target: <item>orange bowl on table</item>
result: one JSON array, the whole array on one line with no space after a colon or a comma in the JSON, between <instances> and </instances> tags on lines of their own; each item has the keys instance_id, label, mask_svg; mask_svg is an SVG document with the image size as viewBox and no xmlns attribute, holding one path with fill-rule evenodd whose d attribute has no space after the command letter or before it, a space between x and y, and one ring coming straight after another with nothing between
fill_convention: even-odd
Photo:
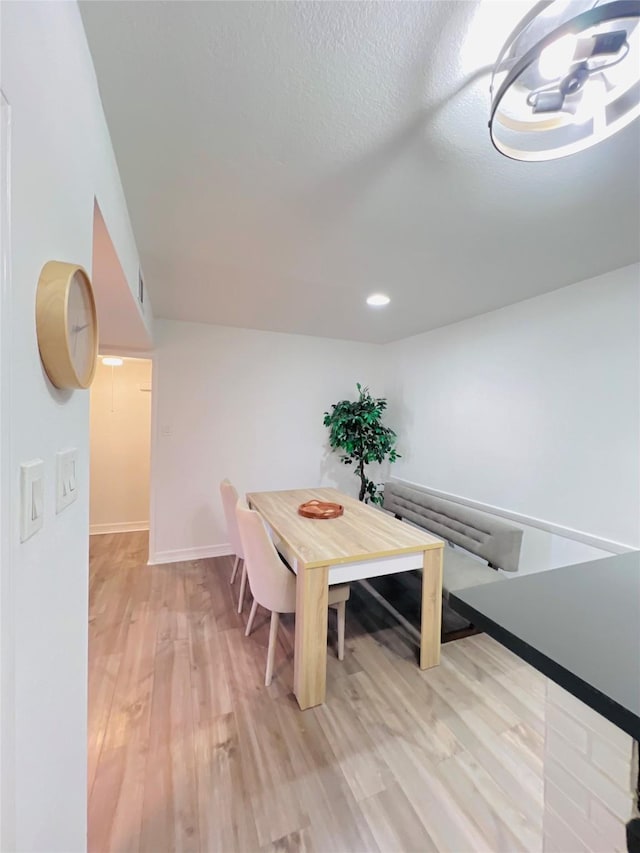
<instances>
[{"instance_id":1,"label":"orange bowl on table","mask_svg":"<svg viewBox=\"0 0 640 853\"><path fill-rule=\"evenodd\" d=\"M338 517L344 514L344 507L340 504L332 502L325 502L317 500L311 500L298 506L298 514L304 517L314 519L329 519Z\"/></svg>"}]
</instances>

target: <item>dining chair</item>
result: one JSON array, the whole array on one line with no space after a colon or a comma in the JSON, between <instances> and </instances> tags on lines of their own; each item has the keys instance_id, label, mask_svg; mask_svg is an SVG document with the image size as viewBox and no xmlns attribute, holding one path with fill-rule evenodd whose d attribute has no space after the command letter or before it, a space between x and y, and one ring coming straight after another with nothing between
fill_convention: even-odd
<instances>
[{"instance_id":1,"label":"dining chair","mask_svg":"<svg viewBox=\"0 0 640 853\"><path fill-rule=\"evenodd\" d=\"M230 581L232 585L235 581L240 563L242 563L242 571L237 612L242 613L247 577L247 573L242 544L237 522L236 511L236 505L238 501L238 492L228 479L224 479L220 484L220 490L227 527L228 535L235 559Z\"/></svg>"},{"instance_id":2,"label":"dining chair","mask_svg":"<svg viewBox=\"0 0 640 853\"><path fill-rule=\"evenodd\" d=\"M279 616L283 613L294 613L296 609L296 576L282 561L271 539L261 516L239 500L236 509L237 519L253 600L245 635L250 635L259 605L270 611L271 615L265 682L266 687L271 683L273 672ZM346 603L350 594L349 583L329 587L329 606L336 608L338 621L338 659L344 660L344 643L346 616Z\"/></svg>"}]
</instances>

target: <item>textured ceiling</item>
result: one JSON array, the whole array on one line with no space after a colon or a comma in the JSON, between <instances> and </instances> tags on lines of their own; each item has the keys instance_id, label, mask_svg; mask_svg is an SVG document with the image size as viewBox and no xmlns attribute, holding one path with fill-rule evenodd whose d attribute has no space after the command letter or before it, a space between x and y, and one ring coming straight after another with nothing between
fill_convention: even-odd
<instances>
[{"instance_id":1,"label":"textured ceiling","mask_svg":"<svg viewBox=\"0 0 640 853\"><path fill-rule=\"evenodd\" d=\"M499 307L630 263L640 258L640 125L638 121L612 139L574 157L546 163L518 163L494 152L487 132L489 66L512 26L531 2L378 2L90 2L80 5L155 314L162 317L379 342L392 340ZM393 298L390 307L373 311L363 301L372 291L384 291Z\"/></svg>"}]
</instances>

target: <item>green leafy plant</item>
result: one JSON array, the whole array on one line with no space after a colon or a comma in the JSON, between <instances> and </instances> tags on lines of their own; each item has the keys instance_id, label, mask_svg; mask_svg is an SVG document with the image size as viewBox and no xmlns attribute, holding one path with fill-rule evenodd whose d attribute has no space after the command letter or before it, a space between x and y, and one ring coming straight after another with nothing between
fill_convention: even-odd
<instances>
[{"instance_id":1,"label":"green leafy plant","mask_svg":"<svg viewBox=\"0 0 640 853\"><path fill-rule=\"evenodd\" d=\"M341 460L345 465L355 465L355 473L360 479L359 500L368 503L381 504L383 499L381 484L377 484L367 477L365 466L370 463L383 463L386 458L393 464L399 456L395 448L396 433L382 423L382 415L388 405L385 398L375 398L369 393L369 389L357 383L359 397L356 401L344 400L332 405L331 412L324 412L324 425L330 429L330 445L333 449L342 451Z\"/></svg>"}]
</instances>

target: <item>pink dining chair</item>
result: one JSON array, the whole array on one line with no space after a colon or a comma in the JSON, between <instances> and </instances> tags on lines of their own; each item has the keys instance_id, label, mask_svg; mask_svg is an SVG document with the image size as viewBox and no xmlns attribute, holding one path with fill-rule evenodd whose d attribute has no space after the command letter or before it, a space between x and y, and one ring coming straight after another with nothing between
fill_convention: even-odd
<instances>
[{"instance_id":1,"label":"pink dining chair","mask_svg":"<svg viewBox=\"0 0 640 853\"><path fill-rule=\"evenodd\" d=\"M282 561L271 539L261 516L239 500L235 511L253 599L245 636L249 635L252 629L258 605L270 611L271 615L265 682L266 687L271 683L273 671L279 617L281 613L294 613L296 609L296 576ZM344 660L344 643L346 616L346 602L351 594L348 583L329 587L329 606L337 609L338 623L338 659Z\"/></svg>"},{"instance_id":2,"label":"pink dining chair","mask_svg":"<svg viewBox=\"0 0 640 853\"><path fill-rule=\"evenodd\" d=\"M238 527L236 513L236 505L238 501L238 494L235 488L227 478L220 483L220 490L227 527L228 535L235 559L230 581L232 585L235 581L240 563L242 563L242 571L237 612L242 613L247 577L247 572L242 543Z\"/></svg>"}]
</instances>

